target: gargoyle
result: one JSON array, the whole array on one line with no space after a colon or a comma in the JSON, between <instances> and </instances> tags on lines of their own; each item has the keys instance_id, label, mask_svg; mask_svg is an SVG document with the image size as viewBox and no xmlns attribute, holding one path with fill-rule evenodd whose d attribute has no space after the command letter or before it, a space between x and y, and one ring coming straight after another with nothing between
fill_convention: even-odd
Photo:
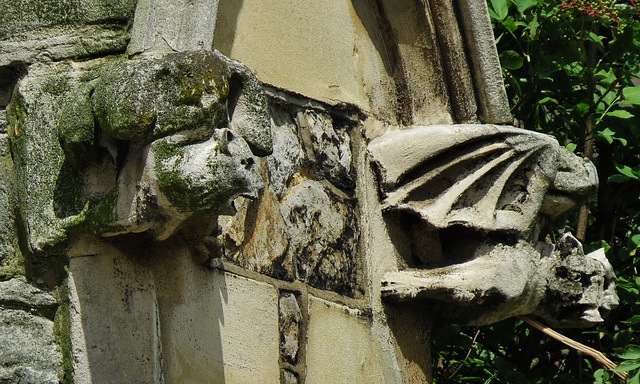
<instances>
[{"instance_id":1,"label":"gargoyle","mask_svg":"<svg viewBox=\"0 0 640 384\"><path fill-rule=\"evenodd\" d=\"M166 239L188 218L195 214L211 216L233 213L232 201L239 196L255 197L263 184L255 157L271 154L271 128L266 96L259 81L245 66L214 51L185 51L128 60L112 58L104 64L92 64L91 71L82 72L89 79L72 89L70 97L65 96L54 131L58 136L52 140L42 132L38 138L54 153L61 153L59 162L54 155L49 155L51 165L46 166L58 183L53 193L43 192L44 197L52 196L54 202L42 204L56 214L47 216L51 223L49 232L31 229L32 245L35 251L53 246L75 232L103 236L143 232L158 240ZM36 165L28 148L39 123L36 117L22 113L18 94L11 113L17 127L12 134L15 156L20 164ZM26 189L39 190L33 174L25 173ZM26 222L31 226L29 213ZM44 222L42 217L33 220ZM70 84L77 80L65 80Z\"/></svg>"},{"instance_id":2,"label":"gargoyle","mask_svg":"<svg viewBox=\"0 0 640 384\"><path fill-rule=\"evenodd\" d=\"M99 169L106 169L112 180L104 180L105 173L98 175L102 180L96 190L85 189L89 203L78 217L70 220L78 230L103 235L149 231L159 239L167 238L181 221L193 213L212 215L233 213L232 201L239 196L255 197L262 184L254 156L271 153L270 122L265 97L258 81L246 67L216 52L192 51L168 54L156 59L145 58L121 62L108 69L96 80L88 85L65 106L59 124L59 140L69 164L89 178L95 177ZM105 212L112 220L104 221Z\"/></svg>"},{"instance_id":3,"label":"gargoyle","mask_svg":"<svg viewBox=\"0 0 640 384\"><path fill-rule=\"evenodd\" d=\"M368 148L379 177L383 210L391 236L401 257L399 271L386 273L382 285L382 296L391 301L427 300L440 308L438 312L445 320L468 324L487 324L512 316L536 313L554 325L577 326L598 322L618 302L614 290L615 275L601 251L585 256L578 241L567 233L554 245L545 241L553 223L570 208L584 201L596 191L598 183L595 169L591 163L570 153L549 136L511 127L482 124L428 126L390 132L371 141Z\"/></svg>"}]
</instances>

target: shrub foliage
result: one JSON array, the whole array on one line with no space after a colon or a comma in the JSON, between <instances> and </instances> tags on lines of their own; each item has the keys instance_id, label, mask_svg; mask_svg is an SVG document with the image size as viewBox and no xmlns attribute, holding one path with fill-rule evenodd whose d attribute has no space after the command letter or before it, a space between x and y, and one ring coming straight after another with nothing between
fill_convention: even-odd
<instances>
[{"instance_id":1,"label":"shrub foliage","mask_svg":"<svg viewBox=\"0 0 640 384\"><path fill-rule=\"evenodd\" d=\"M640 219L640 39L640 12L635 0L487 0L513 116L520 127L552 134L571 151L591 159L597 167L600 184L597 198L566 219L566 226L587 244L585 251L604 247L618 277L617 289L621 303L600 326L586 330L559 330L565 335L601 351L620 364L616 370L629 372L629 383L640 384ZM439 331L434 334L434 383L453 383L619 383L623 381L591 359L546 336L517 319L509 319L494 325L483 327L438 326Z\"/></svg>"}]
</instances>

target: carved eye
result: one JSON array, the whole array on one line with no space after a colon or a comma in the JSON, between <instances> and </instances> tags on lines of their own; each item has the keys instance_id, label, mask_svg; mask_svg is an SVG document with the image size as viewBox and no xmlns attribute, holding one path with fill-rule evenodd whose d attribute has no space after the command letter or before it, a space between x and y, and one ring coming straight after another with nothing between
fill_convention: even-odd
<instances>
[{"instance_id":1,"label":"carved eye","mask_svg":"<svg viewBox=\"0 0 640 384\"><path fill-rule=\"evenodd\" d=\"M241 164L244 165L245 169L250 169L254 163L254 162L253 158L245 158L240 161Z\"/></svg>"},{"instance_id":2,"label":"carved eye","mask_svg":"<svg viewBox=\"0 0 640 384\"><path fill-rule=\"evenodd\" d=\"M558 278L564 279L568 277L568 269L565 267L557 267L555 273Z\"/></svg>"}]
</instances>

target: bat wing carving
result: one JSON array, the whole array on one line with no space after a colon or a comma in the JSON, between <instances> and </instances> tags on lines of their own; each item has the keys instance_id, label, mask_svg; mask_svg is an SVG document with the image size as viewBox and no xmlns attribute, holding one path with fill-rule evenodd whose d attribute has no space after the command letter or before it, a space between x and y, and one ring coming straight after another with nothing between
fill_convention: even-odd
<instances>
[{"instance_id":1,"label":"bat wing carving","mask_svg":"<svg viewBox=\"0 0 640 384\"><path fill-rule=\"evenodd\" d=\"M562 149L553 137L512 127L481 124L440 126L422 126L400 131L393 131L373 140L368 147L374 163L377 167L383 201L383 209L409 212L417 215L436 228L444 228L454 225L461 225L488 231L507 231L521 233L529 229L541 208L548 190L554 184Z\"/></svg>"}]
</instances>

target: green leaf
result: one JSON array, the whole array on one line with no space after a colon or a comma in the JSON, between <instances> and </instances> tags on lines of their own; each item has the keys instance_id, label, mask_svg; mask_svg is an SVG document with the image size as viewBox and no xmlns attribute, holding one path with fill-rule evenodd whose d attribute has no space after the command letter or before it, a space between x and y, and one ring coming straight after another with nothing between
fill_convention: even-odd
<instances>
[{"instance_id":1,"label":"green leaf","mask_svg":"<svg viewBox=\"0 0 640 384\"><path fill-rule=\"evenodd\" d=\"M633 336L633 330L629 328L622 330L615 333L613 337L614 345L618 347L623 347L629 344Z\"/></svg>"},{"instance_id":2,"label":"green leaf","mask_svg":"<svg viewBox=\"0 0 640 384\"><path fill-rule=\"evenodd\" d=\"M634 360L630 360L624 361L617 367L613 369L613 371L618 372L625 372L640 368L640 359L636 359Z\"/></svg>"},{"instance_id":3,"label":"green leaf","mask_svg":"<svg viewBox=\"0 0 640 384\"><path fill-rule=\"evenodd\" d=\"M513 18L514 17L507 17L504 21L503 23L506 28L511 32L513 33L518 27L515 22Z\"/></svg>"},{"instance_id":4,"label":"green leaf","mask_svg":"<svg viewBox=\"0 0 640 384\"><path fill-rule=\"evenodd\" d=\"M629 379L628 384L640 384L640 370L637 370L634 375Z\"/></svg>"},{"instance_id":5,"label":"green leaf","mask_svg":"<svg viewBox=\"0 0 640 384\"><path fill-rule=\"evenodd\" d=\"M497 20L501 21L505 19L507 17L508 13L508 7L509 5L508 0L491 0L491 4Z\"/></svg>"},{"instance_id":6,"label":"green leaf","mask_svg":"<svg viewBox=\"0 0 640 384\"><path fill-rule=\"evenodd\" d=\"M550 102L555 103L553 104L558 104L558 100L550 97L544 97L543 99L539 100L538 104L544 104Z\"/></svg>"},{"instance_id":7,"label":"green leaf","mask_svg":"<svg viewBox=\"0 0 640 384\"><path fill-rule=\"evenodd\" d=\"M616 165L616 169L622 174L630 178L638 180L638 175L629 167L625 165L619 166L621 165Z\"/></svg>"},{"instance_id":8,"label":"green leaf","mask_svg":"<svg viewBox=\"0 0 640 384\"><path fill-rule=\"evenodd\" d=\"M517 0L516 2L517 8L520 13L524 13L527 10L531 8L536 6L538 4L537 0Z\"/></svg>"},{"instance_id":9,"label":"green leaf","mask_svg":"<svg viewBox=\"0 0 640 384\"><path fill-rule=\"evenodd\" d=\"M606 116L616 117L619 118L626 119L634 117L635 115L625 110L615 110L607 113L606 112Z\"/></svg>"},{"instance_id":10,"label":"green leaf","mask_svg":"<svg viewBox=\"0 0 640 384\"><path fill-rule=\"evenodd\" d=\"M593 42L597 47L600 51L604 51L604 44L603 42L604 36L598 35L595 33L591 31L586 31L587 39Z\"/></svg>"},{"instance_id":11,"label":"green leaf","mask_svg":"<svg viewBox=\"0 0 640 384\"><path fill-rule=\"evenodd\" d=\"M494 12L492 8L489 8L488 11L491 19L494 20L501 21L498 15ZM496 43L497 45L497 40Z\"/></svg>"},{"instance_id":12,"label":"green leaf","mask_svg":"<svg viewBox=\"0 0 640 384\"><path fill-rule=\"evenodd\" d=\"M615 132L613 131L609 128L606 128L602 131L598 132L598 135L603 138L610 144L612 144L614 138Z\"/></svg>"},{"instance_id":13,"label":"green leaf","mask_svg":"<svg viewBox=\"0 0 640 384\"><path fill-rule=\"evenodd\" d=\"M623 89L624 100L621 101L621 104L629 104L640 105L640 86L635 86L637 87L627 87Z\"/></svg>"},{"instance_id":14,"label":"green leaf","mask_svg":"<svg viewBox=\"0 0 640 384\"><path fill-rule=\"evenodd\" d=\"M570 143L566 145L565 148L571 152L575 152L575 151L577 148L577 144L575 143Z\"/></svg>"},{"instance_id":15,"label":"green leaf","mask_svg":"<svg viewBox=\"0 0 640 384\"><path fill-rule=\"evenodd\" d=\"M615 174L610 176L609 176L607 180L610 183L622 183L627 181L631 179L630 178L621 174Z\"/></svg>"},{"instance_id":16,"label":"green leaf","mask_svg":"<svg viewBox=\"0 0 640 384\"><path fill-rule=\"evenodd\" d=\"M508 50L503 52L499 55L501 64L503 67L509 70L515 70L521 68L524 62L524 60L520 54L513 50Z\"/></svg>"},{"instance_id":17,"label":"green leaf","mask_svg":"<svg viewBox=\"0 0 640 384\"><path fill-rule=\"evenodd\" d=\"M629 345L624 353L619 354L618 358L619 357L622 359L628 360L633 359L640 359L640 346L638 345ZM632 319L637 318L636 321L630 324L634 324L640 322L640 315L634 315L631 319L627 320L622 323L628 324Z\"/></svg>"}]
</instances>

